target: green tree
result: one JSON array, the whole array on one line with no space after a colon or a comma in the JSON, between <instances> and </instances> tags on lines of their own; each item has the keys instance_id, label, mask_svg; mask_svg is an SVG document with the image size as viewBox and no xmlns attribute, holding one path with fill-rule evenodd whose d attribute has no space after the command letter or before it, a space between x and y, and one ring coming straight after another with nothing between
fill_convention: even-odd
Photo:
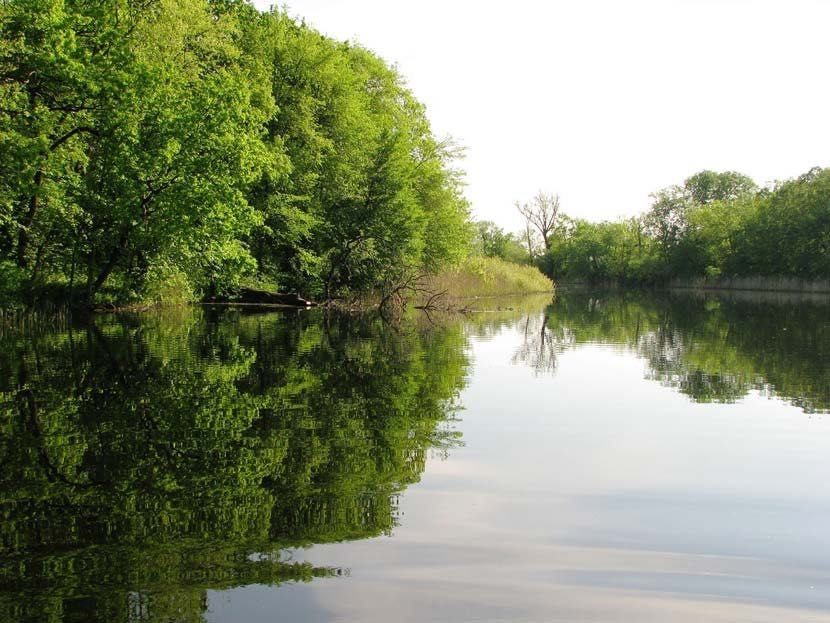
<instances>
[{"instance_id":1,"label":"green tree","mask_svg":"<svg viewBox=\"0 0 830 623\"><path fill-rule=\"evenodd\" d=\"M0 112L0 287L4 292L49 285L84 291L86 300L156 298L173 290L216 293L257 278L280 288L337 296L375 290L412 272L437 270L466 256L472 233L460 173L454 166L460 150L433 135L423 109L393 68L360 46L332 41L277 10L262 14L242 1L174 0L10 0L0 5L0 85L4 104Z\"/></svg>"},{"instance_id":2,"label":"green tree","mask_svg":"<svg viewBox=\"0 0 830 623\"><path fill-rule=\"evenodd\" d=\"M140 19L140 14L125 2L94 2L54 0L16 0L0 5L0 83L3 105L0 115L0 189L3 234L2 251L33 279L37 277L50 248L71 243L63 237L73 230L81 218L71 195L82 184L83 171L91 155L85 141L103 131L95 121L118 108L127 80L123 67L129 64L126 41Z\"/></svg>"},{"instance_id":3,"label":"green tree","mask_svg":"<svg viewBox=\"0 0 830 623\"><path fill-rule=\"evenodd\" d=\"M270 100L258 91L234 44L235 21L230 16L213 14L203 2L193 0L186 2L165 2L134 30L128 100L99 123L107 128L90 147L100 155L89 163L78 202L85 207L83 235L89 294L96 294L117 267L139 282L153 262L169 259L184 267L201 269L196 275L215 275L227 261L237 270L245 264L245 251L237 239L257 221L243 194L267 159L258 135L270 109Z\"/></svg>"},{"instance_id":4,"label":"green tree","mask_svg":"<svg viewBox=\"0 0 830 623\"><path fill-rule=\"evenodd\" d=\"M790 276L810 279L830 277L830 170L816 168L796 179L780 183L770 192L759 196L756 209L750 212L735 235L734 253L727 261L728 269L735 274L777 276Z\"/></svg>"},{"instance_id":5,"label":"green tree","mask_svg":"<svg viewBox=\"0 0 830 623\"><path fill-rule=\"evenodd\" d=\"M269 140L284 147L291 166L289 173L268 171L252 192L252 201L263 215L263 226L256 231L251 242L262 274L295 289L334 297L350 291L362 292L414 270L434 269L464 257L469 243L468 208L461 194L461 178L452 163L459 153L451 143L434 139L422 107L412 96L397 73L369 51L354 45L333 42L276 10L263 16L259 53L271 62L271 86L279 108L268 123Z\"/></svg>"},{"instance_id":6,"label":"green tree","mask_svg":"<svg viewBox=\"0 0 830 623\"><path fill-rule=\"evenodd\" d=\"M751 178L735 171L719 172L704 170L684 180L683 188L693 203L703 205L718 201L730 201L754 193L758 190L757 186Z\"/></svg>"},{"instance_id":7,"label":"green tree","mask_svg":"<svg viewBox=\"0 0 830 623\"><path fill-rule=\"evenodd\" d=\"M473 244L474 250L485 257L496 257L518 263L524 263L530 260L529 254L516 235L506 232L491 221L477 221L475 225L476 232Z\"/></svg>"},{"instance_id":8,"label":"green tree","mask_svg":"<svg viewBox=\"0 0 830 623\"><path fill-rule=\"evenodd\" d=\"M688 212L693 204L690 197L683 188L674 186L658 191L652 195L653 202L650 209L643 218L646 231L656 242L658 248L667 267L671 266L674 256L688 229Z\"/></svg>"}]
</instances>

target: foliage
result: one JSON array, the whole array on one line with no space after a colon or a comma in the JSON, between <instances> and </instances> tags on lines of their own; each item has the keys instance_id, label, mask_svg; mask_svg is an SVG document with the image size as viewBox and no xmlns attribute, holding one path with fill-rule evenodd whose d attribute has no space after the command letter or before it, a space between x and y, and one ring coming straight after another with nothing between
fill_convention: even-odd
<instances>
[{"instance_id":1,"label":"foliage","mask_svg":"<svg viewBox=\"0 0 830 623\"><path fill-rule=\"evenodd\" d=\"M647 233L645 225L641 219L629 219L616 222L593 223L583 220L566 219L566 225L556 230L551 249L539 262L544 273L564 280L580 279L592 282L639 281L653 273L659 265L659 256L654 239Z\"/></svg>"},{"instance_id":2,"label":"foliage","mask_svg":"<svg viewBox=\"0 0 830 623\"><path fill-rule=\"evenodd\" d=\"M423 110L395 70L363 47L331 40L277 10L261 14L246 2L214 2L207 0L11 0L0 4L0 257L22 269L29 290L43 283L66 283L90 302L113 293L116 299L151 298L156 266L181 272L196 291L216 293L235 288L244 279L268 281L313 295L368 291L403 270L439 268L464 257L469 241L468 207L461 193L461 174L452 166L460 150L433 136Z\"/></svg>"},{"instance_id":3,"label":"foliage","mask_svg":"<svg viewBox=\"0 0 830 623\"><path fill-rule=\"evenodd\" d=\"M655 193L651 209L641 217L613 222L592 223L580 220L565 220L569 225L555 229L551 250L538 262L545 273L559 279L595 282L658 283L674 278L791 277L806 279L825 279L830 277L830 170L815 169L801 177L777 184L771 189L758 189L749 178L734 172L717 173L704 171L687 179L682 186L673 186Z\"/></svg>"},{"instance_id":4,"label":"foliage","mask_svg":"<svg viewBox=\"0 0 830 623\"><path fill-rule=\"evenodd\" d=\"M447 296L460 298L471 297L554 292L554 283L533 266L506 261L496 257L482 257L472 256L459 265L429 276L428 281L429 290L433 292L446 292Z\"/></svg>"},{"instance_id":5,"label":"foliage","mask_svg":"<svg viewBox=\"0 0 830 623\"><path fill-rule=\"evenodd\" d=\"M0 261L0 300L7 301L7 306L15 305L13 304L22 299L22 293L25 281L25 274L15 263L8 261Z\"/></svg>"},{"instance_id":6,"label":"foliage","mask_svg":"<svg viewBox=\"0 0 830 623\"><path fill-rule=\"evenodd\" d=\"M144 296L145 300L158 305L182 304L190 302L195 299L195 292L186 273L174 265L163 263L158 263L149 267L145 280Z\"/></svg>"},{"instance_id":7,"label":"foliage","mask_svg":"<svg viewBox=\"0 0 830 623\"><path fill-rule=\"evenodd\" d=\"M492 257L515 263L529 263L531 259L528 252L516 235L506 232L494 223L490 221L477 221L475 225L475 236L473 242L473 249L475 253L485 257Z\"/></svg>"},{"instance_id":8,"label":"foliage","mask_svg":"<svg viewBox=\"0 0 830 623\"><path fill-rule=\"evenodd\" d=\"M717 201L729 201L756 192L758 187L752 179L738 172L728 171L719 173L709 170L704 170L692 176L685 180L683 187L692 202L701 205L705 205Z\"/></svg>"},{"instance_id":9,"label":"foliage","mask_svg":"<svg viewBox=\"0 0 830 623\"><path fill-rule=\"evenodd\" d=\"M776 275L809 278L830 278L830 169L814 169L799 178L778 184L772 191L759 196L749 215L734 234L734 251L725 261L727 273L739 275Z\"/></svg>"},{"instance_id":10,"label":"foliage","mask_svg":"<svg viewBox=\"0 0 830 623\"><path fill-rule=\"evenodd\" d=\"M291 170L269 170L251 192L251 200L264 216L264 224L253 233L252 248L260 268L288 286L331 297L350 291L364 292L410 268L432 269L463 256L468 241L467 206L460 193L460 177L450 164L459 151L433 137L422 107L405 87L399 74L362 47L332 41L276 11L261 18L261 48L256 54L267 61L273 95L280 108L267 125L267 141L282 147Z\"/></svg>"}]
</instances>

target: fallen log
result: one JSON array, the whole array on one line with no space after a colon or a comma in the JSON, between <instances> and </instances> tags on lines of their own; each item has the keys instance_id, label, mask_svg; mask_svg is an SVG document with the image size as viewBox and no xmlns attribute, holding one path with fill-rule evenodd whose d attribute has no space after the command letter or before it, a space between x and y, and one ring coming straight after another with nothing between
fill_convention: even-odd
<instances>
[{"instance_id":1,"label":"fallen log","mask_svg":"<svg viewBox=\"0 0 830 623\"><path fill-rule=\"evenodd\" d=\"M296 293L277 293L251 288L242 288L234 294L230 296L215 297L209 297L204 300L205 303L228 304L261 305L274 305L296 307L312 307L317 305L315 302L304 299Z\"/></svg>"}]
</instances>

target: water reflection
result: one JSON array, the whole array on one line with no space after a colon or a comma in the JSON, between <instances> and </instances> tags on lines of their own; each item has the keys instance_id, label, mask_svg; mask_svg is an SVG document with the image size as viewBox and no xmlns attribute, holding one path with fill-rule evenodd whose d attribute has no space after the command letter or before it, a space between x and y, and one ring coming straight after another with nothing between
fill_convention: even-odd
<instances>
[{"instance_id":1,"label":"water reflection","mask_svg":"<svg viewBox=\"0 0 830 623\"><path fill-rule=\"evenodd\" d=\"M514 362L528 365L539 373L554 372L561 352L581 345L598 344L635 352L648 363L647 377L686 395L696 402L732 403L753 391L783 399L810 413L830 411L830 306L827 299L744 293L738 295L675 293L669 295L573 290L564 292L544 312L530 315L515 326L524 338L513 358Z\"/></svg>"},{"instance_id":2,"label":"water reflection","mask_svg":"<svg viewBox=\"0 0 830 623\"><path fill-rule=\"evenodd\" d=\"M830 309L823 300L796 301L776 297L657 295L571 291L526 307L463 317L383 320L319 314L253 314L196 311L103 318L84 324L0 331L0 621L201 621L210 618L212 590L234 595L233 608L280 607L293 599L298 617L325 620L386 620L408 602L414 620L460 620L474 608L481 619L502 607L505 620L549 618L561 598L580 601L571 611L584 614L597 605L592 590L598 587L730 595L754 602L774 595L779 604L827 608L826 598L805 598L815 580L801 587L802 564L823 567L825 507L818 483L825 470L826 437L806 429L822 420L784 421L776 416L793 410L773 402L774 425L753 411L757 404L700 408L659 389L655 381L702 403L734 403L753 392L774 396L810 412L830 410ZM711 579L734 566L736 579L751 572L765 578L752 589ZM451 453L449 461L432 463L432 482L401 493L422 478L429 455ZM464 387L466 448L461 446L455 419ZM356 559L361 574L330 582L312 580L348 573ZM745 426L732 413L749 413L765 426ZM593 620L617 611L618 603L609 599ZM376 599L386 604L384 613L367 616ZM393 540L368 540L399 527ZM218 615L211 620L250 620L250 616ZM646 382L632 354L646 365ZM432 587L419 593L412 578ZM256 616L273 621L271 609Z\"/></svg>"},{"instance_id":3,"label":"water reflection","mask_svg":"<svg viewBox=\"0 0 830 623\"><path fill-rule=\"evenodd\" d=\"M522 343L513 356L513 362L523 364L532 368L536 374L552 373L557 369L558 352L574 344L573 336L569 328L565 326L552 327L548 313L528 314L524 320L518 325L522 335Z\"/></svg>"},{"instance_id":4,"label":"water reflection","mask_svg":"<svg viewBox=\"0 0 830 623\"><path fill-rule=\"evenodd\" d=\"M378 320L279 314L249 315L192 311L173 318L162 315L95 319L91 324L20 332L4 330L0 338L0 527L0 621L201 621L207 607L206 590L253 584L275 584L340 574L340 569L293 561L287 547L370 537L390 532L398 520L398 493L419 479L431 447L445 451L459 440L450 424L467 368L464 333L458 324L426 330L411 323L393 330Z\"/></svg>"}]
</instances>

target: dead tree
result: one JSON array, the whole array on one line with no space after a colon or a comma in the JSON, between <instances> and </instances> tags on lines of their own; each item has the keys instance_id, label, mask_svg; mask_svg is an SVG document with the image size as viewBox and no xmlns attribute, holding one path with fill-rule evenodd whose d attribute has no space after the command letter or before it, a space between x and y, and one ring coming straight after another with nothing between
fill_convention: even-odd
<instances>
[{"instance_id":1,"label":"dead tree","mask_svg":"<svg viewBox=\"0 0 830 623\"><path fill-rule=\"evenodd\" d=\"M537 230L541 236L546 251L550 250L553 232L555 228L560 206L560 197L556 194L547 194L540 191L531 201L526 203L516 202L516 208L526 221L526 230L529 234L531 227ZM529 249L530 254L533 250ZM528 234L528 243L530 242Z\"/></svg>"}]
</instances>

